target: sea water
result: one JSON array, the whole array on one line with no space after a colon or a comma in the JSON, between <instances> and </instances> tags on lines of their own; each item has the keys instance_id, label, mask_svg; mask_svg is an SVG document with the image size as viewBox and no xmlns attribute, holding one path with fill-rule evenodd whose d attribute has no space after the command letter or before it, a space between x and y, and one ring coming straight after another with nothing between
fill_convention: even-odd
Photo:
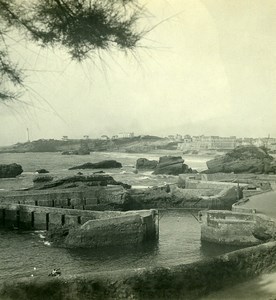
<instances>
[{"instance_id":1,"label":"sea water","mask_svg":"<svg viewBox=\"0 0 276 300\"><path fill-rule=\"evenodd\" d=\"M116 248L101 250L56 248L45 240L45 232L24 232L0 230L0 281L29 276L41 277L46 276L55 268L61 268L62 275L71 275L79 273L116 270L130 268L142 268L150 266L163 266L181 263L189 263L235 250L237 248L204 243L200 242L200 226L196 218L197 211L175 210L159 210L159 220L160 232L159 241L155 243L149 243L133 248ZM149 154L141 154L111 153L104 152L100 153L92 153L87 156L68 156L57 153L36 153L0 154L0 164L17 162L22 165L24 171L19 177L12 179L0 179L0 189L5 190L25 188L31 186L34 173L37 169L45 168L56 178L77 174L78 170L68 170L68 168L88 162L96 162L106 159L114 159L122 163L123 167L119 169L104 170L117 180L136 186L153 186L177 182L177 176L159 175L152 175L151 172L134 173L136 160L141 157L152 159L158 159L161 155L157 153ZM258 278L211 295L207 299L274 299L270 296L276 293L274 282L276 275L272 274ZM206 161L211 157L189 156L184 160L189 166L200 171L206 169ZM94 170L80 170L85 174L91 174Z\"/></svg>"},{"instance_id":2,"label":"sea water","mask_svg":"<svg viewBox=\"0 0 276 300\"><path fill-rule=\"evenodd\" d=\"M48 170L53 177L58 178L74 175L80 171L85 175L88 175L99 170L67 170L71 167L83 164L89 162L95 163L104 160L112 159L122 163L123 168L103 170L105 173L113 176L115 180L130 184L133 186L151 186L162 185L168 183L173 183L177 182L177 176L165 175L152 175L151 171L140 172L137 174L134 173L137 159L143 157L158 160L162 153L138 153L99 152L94 152L89 155L61 155L61 153L39 153L0 153L0 164L4 164L17 163L22 165L24 172L18 177L11 179L0 179L0 189L18 189L32 186L32 179L33 181L35 171L42 168ZM189 156L184 162L191 167L199 171L206 169L206 161L211 157L204 156L200 157L194 156Z\"/></svg>"}]
</instances>

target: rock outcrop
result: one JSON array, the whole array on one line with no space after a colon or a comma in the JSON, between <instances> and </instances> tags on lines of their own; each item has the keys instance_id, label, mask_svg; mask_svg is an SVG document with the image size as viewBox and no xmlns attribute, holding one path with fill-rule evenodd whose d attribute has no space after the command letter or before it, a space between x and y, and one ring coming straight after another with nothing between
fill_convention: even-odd
<instances>
[{"instance_id":1,"label":"rock outcrop","mask_svg":"<svg viewBox=\"0 0 276 300\"><path fill-rule=\"evenodd\" d=\"M64 151L60 154L64 155L89 155L90 153L90 151L88 150L81 149L77 150Z\"/></svg>"},{"instance_id":2,"label":"rock outcrop","mask_svg":"<svg viewBox=\"0 0 276 300\"><path fill-rule=\"evenodd\" d=\"M167 184L167 186L147 188L141 189L130 189L127 193L123 207L123 210L137 210L155 208L163 208L172 207L172 196L170 192L170 188Z\"/></svg>"},{"instance_id":3,"label":"rock outcrop","mask_svg":"<svg viewBox=\"0 0 276 300\"><path fill-rule=\"evenodd\" d=\"M273 157L268 154L265 149L253 146L241 146L221 156L211 160L207 162L208 170L204 171L204 173L216 173L220 172L225 173L260 173L275 173L275 162L273 159Z\"/></svg>"},{"instance_id":4,"label":"rock outcrop","mask_svg":"<svg viewBox=\"0 0 276 300\"><path fill-rule=\"evenodd\" d=\"M276 160L273 160L270 164L268 171L268 173L272 173L276 174Z\"/></svg>"},{"instance_id":5,"label":"rock outcrop","mask_svg":"<svg viewBox=\"0 0 276 300\"><path fill-rule=\"evenodd\" d=\"M47 174L48 175L41 174L43 175L38 175L34 177L33 182L36 183L42 183L49 182L53 180L53 177Z\"/></svg>"},{"instance_id":6,"label":"rock outcrop","mask_svg":"<svg viewBox=\"0 0 276 300\"><path fill-rule=\"evenodd\" d=\"M37 172L35 173L44 174L49 173L49 171L45 169L39 169L35 171Z\"/></svg>"},{"instance_id":7,"label":"rock outcrop","mask_svg":"<svg viewBox=\"0 0 276 300\"><path fill-rule=\"evenodd\" d=\"M13 178L19 175L23 172L22 166L18 164L14 163L12 164L1 164L0 167L0 178Z\"/></svg>"},{"instance_id":8,"label":"rock outcrop","mask_svg":"<svg viewBox=\"0 0 276 300\"><path fill-rule=\"evenodd\" d=\"M131 188L131 186L130 185L119 182L116 181L112 176L108 175L96 174L92 174L94 175L87 176L79 175L71 176L59 179L49 182L47 182L43 185L36 189L59 189L74 188L78 189L78 188L82 189L86 187L97 186L118 185L120 185L127 189Z\"/></svg>"},{"instance_id":9,"label":"rock outcrop","mask_svg":"<svg viewBox=\"0 0 276 300\"><path fill-rule=\"evenodd\" d=\"M36 175L33 179L33 185L37 190L40 187L44 186L44 184L48 183L52 181L53 181L53 177L52 176L48 174L42 174L44 173Z\"/></svg>"},{"instance_id":10,"label":"rock outcrop","mask_svg":"<svg viewBox=\"0 0 276 300\"><path fill-rule=\"evenodd\" d=\"M77 152L78 155L90 155L90 151L88 150L83 149L79 149Z\"/></svg>"},{"instance_id":11,"label":"rock outcrop","mask_svg":"<svg viewBox=\"0 0 276 300\"><path fill-rule=\"evenodd\" d=\"M164 156L159 158L159 162L156 167L153 173L154 174L160 174L177 175L185 173L190 173L197 172L188 167L188 165L184 164L184 161L181 156Z\"/></svg>"},{"instance_id":12,"label":"rock outcrop","mask_svg":"<svg viewBox=\"0 0 276 300\"><path fill-rule=\"evenodd\" d=\"M96 163L89 163L89 162L82 165L77 166L69 168L69 170L82 169L106 169L117 168L121 168L122 166L122 164L121 163L116 161L117 160L106 160Z\"/></svg>"},{"instance_id":13,"label":"rock outcrop","mask_svg":"<svg viewBox=\"0 0 276 300\"><path fill-rule=\"evenodd\" d=\"M136 169L139 170L154 170L156 167L158 163L158 161L154 160L149 160L145 158L139 158L136 163Z\"/></svg>"}]
</instances>

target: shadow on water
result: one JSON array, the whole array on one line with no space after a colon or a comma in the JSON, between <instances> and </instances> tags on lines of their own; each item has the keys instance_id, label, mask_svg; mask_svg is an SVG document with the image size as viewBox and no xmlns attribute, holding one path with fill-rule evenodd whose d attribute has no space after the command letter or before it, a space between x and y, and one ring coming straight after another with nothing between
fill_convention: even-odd
<instances>
[{"instance_id":1,"label":"shadow on water","mask_svg":"<svg viewBox=\"0 0 276 300\"><path fill-rule=\"evenodd\" d=\"M205 241L201 241L201 245L200 250L201 254L205 257L212 257L224 254L230 252L245 248L245 247L229 245L223 245L209 242Z\"/></svg>"},{"instance_id":2,"label":"shadow on water","mask_svg":"<svg viewBox=\"0 0 276 300\"><path fill-rule=\"evenodd\" d=\"M159 245L157 241L149 241L139 245L134 245L105 247L98 249L87 249L83 248L73 249L67 249L67 253L71 258L72 261L79 262L79 266L81 267L86 264L91 265L90 269L86 268L85 272L97 271L114 270L130 268L142 268L146 266L152 266L156 265L156 258L158 257L159 249Z\"/></svg>"},{"instance_id":3,"label":"shadow on water","mask_svg":"<svg viewBox=\"0 0 276 300\"><path fill-rule=\"evenodd\" d=\"M115 261L123 259L127 260L133 258L139 259L144 257L157 255L159 250L159 246L157 241L147 241L140 245L128 245L120 246L104 247L96 249L77 248L75 249L67 249L68 253L75 259L80 260L85 260L89 261L93 260L98 261Z\"/></svg>"}]
</instances>

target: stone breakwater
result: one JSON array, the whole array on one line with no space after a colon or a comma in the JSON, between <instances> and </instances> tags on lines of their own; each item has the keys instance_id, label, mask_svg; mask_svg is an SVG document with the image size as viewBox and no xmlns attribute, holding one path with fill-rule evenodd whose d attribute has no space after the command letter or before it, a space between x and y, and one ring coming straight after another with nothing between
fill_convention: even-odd
<instances>
[{"instance_id":1,"label":"stone breakwater","mask_svg":"<svg viewBox=\"0 0 276 300\"><path fill-rule=\"evenodd\" d=\"M47 277L33 278L26 278L16 281L4 283L0 288L0 299L6 300L19 299L23 300L32 299L73 300L96 299L187 299L196 299L209 293L254 277L261 273L271 271L275 267L276 257L276 242L268 243L232 252L218 257L189 264L176 264L164 267L138 269L100 273L89 273L75 276L51 278Z\"/></svg>"},{"instance_id":2,"label":"stone breakwater","mask_svg":"<svg viewBox=\"0 0 276 300\"><path fill-rule=\"evenodd\" d=\"M143 211L123 213L119 216L107 219L91 220L79 227L70 229L63 243L68 247L87 247L91 248L120 246L127 245L135 245L140 244L147 240L155 241L158 235L157 226L157 211Z\"/></svg>"},{"instance_id":3,"label":"stone breakwater","mask_svg":"<svg viewBox=\"0 0 276 300\"><path fill-rule=\"evenodd\" d=\"M158 212L154 210L144 211L119 212L111 211L99 212L82 210L58 208L17 204L0 204L0 225L6 228L13 228L35 230L45 230L50 231L49 238L54 240L59 245L69 247L80 247L93 248L97 247L121 245L138 244L143 242L148 239L155 240L158 235Z\"/></svg>"}]
</instances>

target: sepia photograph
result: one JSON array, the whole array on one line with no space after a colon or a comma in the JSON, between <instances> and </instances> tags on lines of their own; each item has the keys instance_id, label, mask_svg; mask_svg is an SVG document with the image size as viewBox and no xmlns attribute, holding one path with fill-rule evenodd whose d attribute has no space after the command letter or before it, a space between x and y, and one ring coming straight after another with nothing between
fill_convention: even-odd
<instances>
[{"instance_id":1,"label":"sepia photograph","mask_svg":"<svg viewBox=\"0 0 276 300\"><path fill-rule=\"evenodd\" d=\"M0 300L236 300L276 300L276 0L0 0Z\"/></svg>"}]
</instances>

